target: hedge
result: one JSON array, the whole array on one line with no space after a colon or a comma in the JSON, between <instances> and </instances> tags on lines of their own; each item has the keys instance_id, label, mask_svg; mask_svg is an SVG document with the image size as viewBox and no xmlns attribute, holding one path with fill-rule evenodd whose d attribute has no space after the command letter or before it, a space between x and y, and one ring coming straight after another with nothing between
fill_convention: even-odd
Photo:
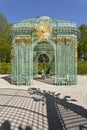
<instances>
[{"instance_id":1,"label":"hedge","mask_svg":"<svg viewBox=\"0 0 87 130\"><path fill-rule=\"evenodd\" d=\"M83 74L81 75L87 74L87 62L81 61L82 60L78 60L77 71L78 74ZM0 74L10 74L11 72L11 63L0 63ZM38 73L42 73L42 64L39 63ZM49 65L45 63L44 68L45 66L45 72L48 73L48 67Z\"/></svg>"},{"instance_id":2,"label":"hedge","mask_svg":"<svg viewBox=\"0 0 87 130\"><path fill-rule=\"evenodd\" d=\"M87 62L86 62L79 60L78 60L77 73L80 74L84 75L87 74Z\"/></svg>"},{"instance_id":3,"label":"hedge","mask_svg":"<svg viewBox=\"0 0 87 130\"><path fill-rule=\"evenodd\" d=\"M0 63L0 74L10 74L11 72L11 64L9 63Z\"/></svg>"}]
</instances>

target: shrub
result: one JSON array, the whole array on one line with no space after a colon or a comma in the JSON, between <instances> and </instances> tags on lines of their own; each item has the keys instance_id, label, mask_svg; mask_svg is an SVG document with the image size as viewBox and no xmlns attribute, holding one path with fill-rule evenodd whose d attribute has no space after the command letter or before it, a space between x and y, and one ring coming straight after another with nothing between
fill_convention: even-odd
<instances>
[{"instance_id":1,"label":"shrub","mask_svg":"<svg viewBox=\"0 0 87 130\"><path fill-rule=\"evenodd\" d=\"M78 63L77 70L78 74L87 74L87 62L86 62L79 60L78 59Z\"/></svg>"},{"instance_id":2,"label":"shrub","mask_svg":"<svg viewBox=\"0 0 87 130\"><path fill-rule=\"evenodd\" d=\"M87 74L87 62L79 60L78 59L77 72L79 74L83 74L81 75ZM11 63L0 63L0 74L10 74L11 72ZM38 73L41 74L42 72L42 63L37 64L39 65L38 69ZM45 73L48 73L48 66L49 66L46 62L44 66L45 68Z\"/></svg>"},{"instance_id":3,"label":"shrub","mask_svg":"<svg viewBox=\"0 0 87 130\"><path fill-rule=\"evenodd\" d=\"M10 74L11 72L10 73L11 69L11 64L9 63L0 63L0 74Z\"/></svg>"}]
</instances>

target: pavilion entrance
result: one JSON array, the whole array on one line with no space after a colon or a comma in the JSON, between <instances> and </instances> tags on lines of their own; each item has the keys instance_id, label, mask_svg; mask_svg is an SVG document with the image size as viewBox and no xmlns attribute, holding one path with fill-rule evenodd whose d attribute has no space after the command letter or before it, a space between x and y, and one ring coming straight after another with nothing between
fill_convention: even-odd
<instances>
[{"instance_id":1,"label":"pavilion entrance","mask_svg":"<svg viewBox=\"0 0 87 130\"><path fill-rule=\"evenodd\" d=\"M44 80L51 77L51 76L55 76L55 55L54 48L50 43L46 41L41 41L43 42L39 42L34 48L33 53L33 76L36 80L36 78L39 79L40 79L40 78Z\"/></svg>"}]
</instances>

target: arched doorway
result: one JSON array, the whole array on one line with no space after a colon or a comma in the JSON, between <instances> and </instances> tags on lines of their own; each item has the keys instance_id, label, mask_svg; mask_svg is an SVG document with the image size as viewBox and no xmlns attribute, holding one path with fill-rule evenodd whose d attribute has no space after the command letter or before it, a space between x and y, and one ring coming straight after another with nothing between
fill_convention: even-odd
<instances>
[{"instance_id":1,"label":"arched doorway","mask_svg":"<svg viewBox=\"0 0 87 130\"><path fill-rule=\"evenodd\" d=\"M51 76L55 76L55 54L54 47L47 41L40 41L42 42L38 42L34 48L33 51L33 77L35 77L35 78L39 76L44 79L45 79L45 76L47 78L49 74L49 78Z\"/></svg>"}]
</instances>

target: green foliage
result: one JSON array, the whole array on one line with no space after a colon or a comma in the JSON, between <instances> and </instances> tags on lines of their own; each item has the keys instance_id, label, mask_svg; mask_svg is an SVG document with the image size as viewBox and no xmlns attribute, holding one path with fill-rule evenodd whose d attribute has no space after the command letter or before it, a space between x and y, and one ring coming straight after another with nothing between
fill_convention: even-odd
<instances>
[{"instance_id":1,"label":"green foliage","mask_svg":"<svg viewBox=\"0 0 87 130\"><path fill-rule=\"evenodd\" d=\"M38 73L41 74L42 74L43 63L39 63L38 66ZM46 73L48 73L49 65L48 63L44 63L45 74Z\"/></svg>"},{"instance_id":2,"label":"green foliage","mask_svg":"<svg viewBox=\"0 0 87 130\"><path fill-rule=\"evenodd\" d=\"M9 24L8 23L5 17L1 14L0 15L0 62L8 62L9 64L10 60L10 58L11 46L10 48L11 44L11 25Z\"/></svg>"},{"instance_id":3,"label":"green foliage","mask_svg":"<svg viewBox=\"0 0 87 130\"><path fill-rule=\"evenodd\" d=\"M10 74L11 72L10 73L11 69L11 64L9 63L0 63L0 74Z\"/></svg>"},{"instance_id":4,"label":"green foliage","mask_svg":"<svg viewBox=\"0 0 87 130\"><path fill-rule=\"evenodd\" d=\"M86 62L79 60L78 61L78 67L77 68L78 74L82 74L83 75L87 74L87 62Z\"/></svg>"},{"instance_id":5,"label":"green foliage","mask_svg":"<svg viewBox=\"0 0 87 130\"><path fill-rule=\"evenodd\" d=\"M79 27L80 33L79 37L78 42L79 40L78 49L78 57L79 59L83 58L86 62L87 60L87 26L84 24L83 24Z\"/></svg>"},{"instance_id":6,"label":"green foliage","mask_svg":"<svg viewBox=\"0 0 87 130\"><path fill-rule=\"evenodd\" d=\"M0 35L2 33L4 29L6 24L8 24L6 17L2 14L4 13L0 13Z\"/></svg>"},{"instance_id":7,"label":"green foliage","mask_svg":"<svg viewBox=\"0 0 87 130\"><path fill-rule=\"evenodd\" d=\"M78 42L79 40L78 49L78 60L79 58L78 63L78 67L77 68L78 74L87 74L87 26L84 24L83 24L79 27L80 33L79 37ZM81 61L82 58L84 61Z\"/></svg>"},{"instance_id":8,"label":"green foliage","mask_svg":"<svg viewBox=\"0 0 87 130\"><path fill-rule=\"evenodd\" d=\"M55 65L53 63L52 66L49 65L49 63L44 63L44 70L45 70L45 74L49 74L49 73L52 73L53 74L55 73ZM42 74L43 63L38 63L38 72L39 74ZM50 67L51 67L51 68Z\"/></svg>"}]
</instances>

